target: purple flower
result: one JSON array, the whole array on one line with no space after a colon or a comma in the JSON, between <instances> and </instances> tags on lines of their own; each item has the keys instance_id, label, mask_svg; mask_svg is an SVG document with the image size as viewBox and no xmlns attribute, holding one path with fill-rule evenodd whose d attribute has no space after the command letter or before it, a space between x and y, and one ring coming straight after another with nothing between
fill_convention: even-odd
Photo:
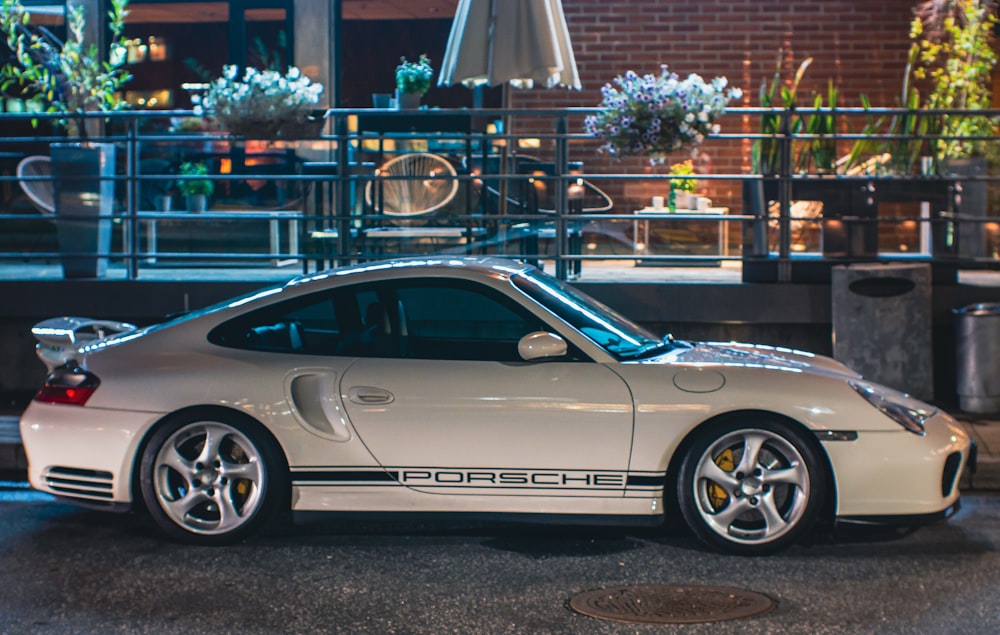
<instances>
[{"instance_id":1,"label":"purple flower","mask_svg":"<svg viewBox=\"0 0 1000 635\"><path fill-rule=\"evenodd\" d=\"M604 141L599 151L614 156L649 153L656 155L653 162L661 162L663 154L701 143L706 134L718 132L718 126L714 124L714 118L723 113L728 102L741 96L739 89L729 88L726 78L716 78L708 83L695 73L682 80L665 65L661 65L659 76L651 73L640 76L631 69L613 80L614 86L607 84L602 88L602 110L598 115L585 117L584 126L587 133Z\"/></svg>"}]
</instances>

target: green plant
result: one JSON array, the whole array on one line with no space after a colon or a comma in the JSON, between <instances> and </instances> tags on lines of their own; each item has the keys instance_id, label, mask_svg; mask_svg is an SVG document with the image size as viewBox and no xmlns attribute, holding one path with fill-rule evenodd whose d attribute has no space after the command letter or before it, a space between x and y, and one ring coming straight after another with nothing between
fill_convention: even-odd
<instances>
[{"instance_id":1,"label":"green plant","mask_svg":"<svg viewBox=\"0 0 1000 635\"><path fill-rule=\"evenodd\" d=\"M765 83L761 85L759 96L761 108L776 108L779 95L784 113L763 114L761 118L761 137L752 146L752 164L754 172L766 175L772 175L780 172L780 165L782 136L786 134L796 134L800 132L803 124L801 118L794 115L797 99L798 86L806 70L812 62L813 58L808 58L801 63L789 85L783 85L781 74L783 52L779 50L775 67L775 71L770 87ZM786 122L782 121L786 117L790 119Z\"/></svg>"},{"instance_id":2,"label":"green plant","mask_svg":"<svg viewBox=\"0 0 1000 635\"><path fill-rule=\"evenodd\" d=\"M992 99L990 78L998 57L992 46L992 36L997 19L994 13L996 3L991 0L929 0L919 4L912 22L910 35L918 51L913 71L914 79L928 81L931 87L924 106L933 109L990 109ZM940 139L934 144L939 156L955 158L965 157L983 152L983 142L977 138L994 135L995 123L990 117L944 114L940 122Z\"/></svg>"},{"instance_id":3,"label":"green plant","mask_svg":"<svg viewBox=\"0 0 1000 635\"><path fill-rule=\"evenodd\" d=\"M429 90L434 73L430 60L426 54L421 54L417 62L408 62L405 57L400 57L401 63L396 67L395 74L396 86L401 93L414 92L424 95Z\"/></svg>"},{"instance_id":4,"label":"green plant","mask_svg":"<svg viewBox=\"0 0 1000 635\"><path fill-rule=\"evenodd\" d=\"M69 114L69 119L64 121L70 133L87 138L84 113L96 111L115 111L126 107L118 91L132 76L123 68L126 60L125 44L122 35L128 0L110 0L108 28L112 36L107 59L103 59L95 44L84 43L85 16L82 5L69 5L67 11L68 39L63 43L42 27L31 27L29 14L19 0L3 0L0 23L8 46L14 54L14 58L0 69L0 90L20 89L20 96L43 112Z\"/></svg>"},{"instance_id":5,"label":"green plant","mask_svg":"<svg viewBox=\"0 0 1000 635\"><path fill-rule=\"evenodd\" d=\"M819 112L824 108L823 97L820 93L814 97L813 108L816 111L805 119L804 130L810 137L803 146L798 155L797 166L801 171L808 171L811 163L813 168L818 172L825 173L832 173L835 167L837 150L834 136L836 132L835 126L836 119L833 113L837 106L838 90L829 79L827 92L826 107L830 112Z\"/></svg>"},{"instance_id":6,"label":"green plant","mask_svg":"<svg viewBox=\"0 0 1000 635\"><path fill-rule=\"evenodd\" d=\"M283 126L305 121L310 115L324 88L322 84L314 83L296 67L290 67L285 75L269 70L262 71L248 66L240 79L236 65L225 65L221 76L213 81L205 94L193 96L195 114L200 116L212 111L216 120L232 134L268 139L278 137Z\"/></svg>"},{"instance_id":7,"label":"green plant","mask_svg":"<svg viewBox=\"0 0 1000 635\"><path fill-rule=\"evenodd\" d=\"M181 133L188 133L205 132L212 129L212 125L202 117L192 116L187 116L173 122L170 128L170 132Z\"/></svg>"},{"instance_id":8,"label":"green plant","mask_svg":"<svg viewBox=\"0 0 1000 635\"><path fill-rule=\"evenodd\" d=\"M198 178L208 176L208 169L206 164L202 162L185 162L180 165L179 171L178 188L184 196L199 195L210 196L214 191L214 183L210 180L206 178Z\"/></svg>"},{"instance_id":9,"label":"green plant","mask_svg":"<svg viewBox=\"0 0 1000 635\"><path fill-rule=\"evenodd\" d=\"M284 59L285 57L284 52L288 50L287 36L285 30L281 28L276 35L276 49L270 49L260 37L254 37L251 42L248 53L248 63L253 66L270 70L279 71L285 67Z\"/></svg>"},{"instance_id":10,"label":"green plant","mask_svg":"<svg viewBox=\"0 0 1000 635\"><path fill-rule=\"evenodd\" d=\"M921 106L920 94L912 82L913 70L920 53L920 47L916 43L911 47L904 73L904 79L899 106L908 110L904 113L894 115L891 119L887 130L888 140L884 147L890 155L890 165L894 173L901 174L912 173L921 155L925 154L925 141L921 138L933 131L940 134L940 120L920 112Z\"/></svg>"},{"instance_id":11,"label":"green plant","mask_svg":"<svg viewBox=\"0 0 1000 635\"><path fill-rule=\"evenodd\" d=\"M659 75L647 74L641 76L630 70L602 88L603 99L598 114L585 118L585 131L603 142L598 151L616 157L631 155L647 155L651 164L663 164L667 154L684 149L695 150L709 134L718 133L719 127L714 121L724 113L729 101L742 99L742 91L738 88L727 88L728 82L725 77L717 77L707 84L698 74L691 74L683 80L663 64Z\"/></svg>"},{"instance_id":12,"label":"green plant","mask_svg":"<svg viewBox=\"0 0 1000 635\"><path fill-rule=\"evenodd\" d=\"M871 111L870 99L863 93L859 98L866 115L866 122L858 138L854 141L843 169L849 173L863 168L866 161L873 155L881 152L882 142L877 136L885 123L884 117L875 118Z\"/></svg>"}]
</instances>

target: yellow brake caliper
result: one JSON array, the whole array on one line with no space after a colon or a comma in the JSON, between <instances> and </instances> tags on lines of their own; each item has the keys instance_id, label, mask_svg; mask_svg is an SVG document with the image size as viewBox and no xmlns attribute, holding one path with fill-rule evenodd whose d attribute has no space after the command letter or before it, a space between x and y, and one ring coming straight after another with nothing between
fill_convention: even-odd
<instances>
[{"instance_id":1,"label":"yellow brake caliper","mask_svg":"<svg viewBox=\"0 0 1000 635\"><path fill-rule=\"evenodd\" d=\"M245 452L240 449L234 447L232 452L230 454L230 458L233 463L245 463L249 462ZM236 484L236 492L240 497L244 497L249 493L251 481L244 479L240 479Z\"/></svg>"},{"instance_id":2,"label":"yellow brake caliper","mask_svg":"<svg viewBox=\"0 0 1000 635\"><path fill-rule=\"evenodd\" d=\"M729 500L729 496L724 487L714 482L708 483L708 495L713 508L717 511L725 507ZM726 449L713 459L719 468L726 472L732 472L735 468L733 453L731 449Z\"/></svg>"}]
</instances>

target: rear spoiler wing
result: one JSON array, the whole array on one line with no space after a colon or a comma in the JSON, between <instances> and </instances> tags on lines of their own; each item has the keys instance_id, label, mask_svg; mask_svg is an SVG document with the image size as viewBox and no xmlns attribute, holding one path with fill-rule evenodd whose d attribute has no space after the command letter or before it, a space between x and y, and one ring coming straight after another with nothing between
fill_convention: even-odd
<instances>
[{"instance_id":1,"label":"rear spoiler wing","mask_svg":"<svg viewBox=\"0 0 1000 635\"><path fill-rule=\"evenodd\" d=\"M121 333L136 330L137 326L129 323L80 317L58 317L45 320L32 327L32 333L38 342L35 352L50 372L56 367L64 364L78 356L80 347L98 340Z\"/></svg>"}]
</instances>

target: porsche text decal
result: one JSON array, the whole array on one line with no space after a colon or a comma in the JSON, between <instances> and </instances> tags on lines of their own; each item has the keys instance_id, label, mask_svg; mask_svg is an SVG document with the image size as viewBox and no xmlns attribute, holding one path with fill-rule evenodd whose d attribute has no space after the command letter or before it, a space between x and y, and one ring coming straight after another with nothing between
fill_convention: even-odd
<instances>
[{"instance_id":1,"label":"porsche text decal","mask_svg":"<svg viewBox=\"0 0 1000 635\"><path fill-rule=\"evenodd\" d=\"M405 485L443 486L456 485L483 486L501 486L562 487L576 488L583 487L610 488L621 488L625 486L626 477L624 473L563 471L522 471L467 469L404 469L399 471L399 481Z\"/></svg>"}]
</instances>

